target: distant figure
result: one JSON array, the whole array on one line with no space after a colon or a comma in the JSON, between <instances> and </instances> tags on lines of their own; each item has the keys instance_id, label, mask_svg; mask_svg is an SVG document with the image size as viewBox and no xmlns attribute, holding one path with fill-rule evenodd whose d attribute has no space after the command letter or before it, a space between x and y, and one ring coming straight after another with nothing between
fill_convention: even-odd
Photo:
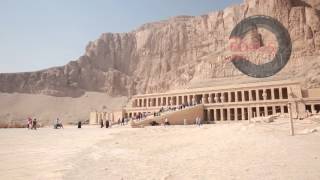
<instances>
[{"instance_id":1,"label":"distant figure","mask_svg":"<svg viewBox=\"0 0 320 180\"><path fill-rule=\"evenodd\" d=\"M103 120L100 121L101 128L105 127L104 126ZM106 122L106 124L107 124L107 123Z\"/></svg>"},{"instance_id":2,"label":"distant figure","mask_svg":"<svg viewBox=\"0 0 320 180\"><path fill-rule=\"evenodd\" d=\"M62 122L58 117L54 122L54 129L63 128L63 126Z\"/></svg>"},{"instance_id":3,"label":"distant figure","mask_svg":"<svg viewBox=\"0 0 320 180\"><path fill-rule=\"evenodd\" d=\"M78 128L81 128L82 124L80 120L78 123Z\"/></svg>"},{"instance_id":4,"label":"distant figure","mask_svg":"<svg viewBox=\"0 0 320 180\"><path fill-rule=\"evenodd\" d=\"M202 118L198 117L196 119L196 124L200 127L202 124L201 119Z\"/></svg>"},{"instance_id":5,"label":"distant figure","mask_svg":"<svg viewBox=\"0 0 320 180\"><path fill-rule=\"evenodd\" d=\"M125 120L123 116L121 123L121 125L124 125L125 124Z\"/></svg>"},{"instance_id":6,"label":"distant figure","mask_svg":"<svg viewBox=\"0 0 320 180\"><path fill-rule=\"evenodd\" d=\"M29 117L27 120L27 127L29 131L32 127L32 119Z\"/></svg>"},{"instance_id":7,"label":"distant figure","mask_svg":"<svg viewBox=\"0 0 320 180\"><path fill-rule=\"evenodd\" d=\"M199 126L203 125L202 124L202 119L203 118L199 117Z\"/></svg>"},{"instance_id":8,"label":"distant figure","mask_svg":"<svg viewBox=\"0 0 320 180\"><path fill-rule=\"evenodd\" d=\"M120 117L118 120L118 125L120 125L121 121L120 122Z\"/></svg>"},{"instance_id":9,"label":"distant figure","mask_svg":"<svg viewBox=\"0 0 320 180\"><path fill-rule=\"evenodd\" d=\"M164 123L165 126L169 125L169 122L167 117L165 120L165 125Z\"/></svg>"},{"instance_id":10,"label":"distant figure","mask_svg":"<svg viewBox=\"0 0 320 180\"><path fill-rule=\"evenodd\" d=\"M32 122L32 128L31 129L37 130L37 119L35 117Z\"/></svg>"},{"instance_id":11,"label":"distant figure","mask_svg":"<svg viewBox=\"0 0 320 180\"><path fill-rule=\"evenodd\" d=\"M106 120L106 128L109 128L109 122L110 121Z\"/></svg>"}]
</instances>

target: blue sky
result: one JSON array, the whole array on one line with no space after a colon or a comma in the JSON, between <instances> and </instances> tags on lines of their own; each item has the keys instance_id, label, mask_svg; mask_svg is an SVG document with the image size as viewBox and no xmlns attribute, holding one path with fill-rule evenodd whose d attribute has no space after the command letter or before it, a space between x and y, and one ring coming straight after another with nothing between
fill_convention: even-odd
<instances>
[{"instance_id":1,"label":"blue sky","mask_svg":"<svg viewBox=\"0 0 320 180\"><path fill-rule=\"evenodd\" d=\"M97 39L103 32L127 32L136 28L145 23L160 20L179 15L200 15L227 7L227 6L241 3L243 0L134 0L49 0L0 0L0 73L9 72L16 72L33 71L51 67L63 65L72 60L76 59L83 54L86 46L89 41Z\"/></svg>"}]
</instances>

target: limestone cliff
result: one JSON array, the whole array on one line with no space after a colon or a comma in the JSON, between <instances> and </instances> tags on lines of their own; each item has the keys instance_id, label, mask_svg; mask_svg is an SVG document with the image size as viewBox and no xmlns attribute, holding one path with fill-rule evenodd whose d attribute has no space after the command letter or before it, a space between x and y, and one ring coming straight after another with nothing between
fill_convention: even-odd
<instances>
[{"instance_id":1,"label":"limestone cliff","mask_svg":"<svg viewBox=\"0 0 320 180\"><path fill-rule=\"evenodd\" d=\"M88 91L105 92L110 95L124 95L129 96L139 93L161 92L186 86L193 82L224 77L243 76L240 72L235 69L231 63L225 60L224 53L227 47L230 33L234 26L244 18L254 15L266 15L276 18L288 28L293 42L293 54L288 66L276 77L302 77L311 81L304 84L309 87L316 87L320 86L319 73L314 76L309 72L319 72L320 36L320 17L318 0L305 1L299 0L246 0L243 4L227 8L224 10L201 16L181 16L172 18L168 20L146 24L131 32L118 34L106 33L96 40L88 44L84 55L62 67L56 67L36 72L8 74L0 74L0 92L16 92L77 97ZM307 72L302 65L310 63L303 57L313 57L312 63L316 64L310 68L319 68Z\"/></svg>"}]
</instances>

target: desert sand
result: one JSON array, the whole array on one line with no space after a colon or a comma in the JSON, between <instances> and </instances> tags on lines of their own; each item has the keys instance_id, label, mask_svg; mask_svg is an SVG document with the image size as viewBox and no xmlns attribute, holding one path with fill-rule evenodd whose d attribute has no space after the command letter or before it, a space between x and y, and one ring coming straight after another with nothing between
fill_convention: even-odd
<instances>
[{"instance_id":1,"label":"desert sand","mask_svg":"<svg viewBox=\"0 0 320 180\"><path fill-rule=\"evenodd\" d=\"M21 180L30 179L103 179L113 180L157 179L163 180L178 179L254 179L286 179L295 180L307 179L312 180L320 179L320 124L319 117L295 122L296 136L290 136L288 119L278 119L272 123L250 123L246 122L206 125L199 127L191 125L187 126L152 127L137 129L126 127L114 127L110 129L101 129L96 126L86 126L80 130L73 127L57 130L45 128L34 131L23 129L0 129L0 167L1 179Z\"/></svg>"},{"instance_id":2,"label":"desert sand","mask_svg":"<svg viewBox=\"0 0 320 180\"><path fill-rule=\"evenodd\" d=\"M123 96L121 97L111 97L105 93L91 92L86 92L83 96L75 98L69 97L55 97L46 95L38 94L9 93L0 93L0 117L1 123L12 122L25 122L28 117L34 117L38 119L40 123L46 125L51 124L58 117L63 120L65 124L73 122L84 121L89 119L89 115L91 111L100 111L102 110L107 111L111 111L119 109L128 102L128 98Z\"/></svg>"}]
</instances>

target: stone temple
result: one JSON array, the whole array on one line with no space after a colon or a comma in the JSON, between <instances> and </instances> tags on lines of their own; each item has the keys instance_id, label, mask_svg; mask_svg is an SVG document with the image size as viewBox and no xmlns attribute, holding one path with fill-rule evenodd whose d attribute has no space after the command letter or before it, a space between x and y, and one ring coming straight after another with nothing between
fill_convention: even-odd
<instances>
[{"instance_id":1,"label":"stone temple","mask_svg":"<svg viewBox=\"0 0 320 180\"><path fill-rule=\"evenodd\" d=\"M254 118L259 117L272 116L282 114L291 114L294 119L302 119L312 114L320 113L320 88L308 89L302 89L299 81L291 80L284 80L282 81L275 81L227 85L202 88L179 90L166 93L137 95L132 97L128 104L123 109L111 113L103 112L92 112L90 116L90 124L97 124L102 120L110 120L116 123L119 119L124 118L131 120L131 127L141 127L150 125L153 123L163 124L166 118L172 125L194 124L197 117L200 117L204 123L221 123L226 122L249 121Z\"/></svg>"}]
</instances>

